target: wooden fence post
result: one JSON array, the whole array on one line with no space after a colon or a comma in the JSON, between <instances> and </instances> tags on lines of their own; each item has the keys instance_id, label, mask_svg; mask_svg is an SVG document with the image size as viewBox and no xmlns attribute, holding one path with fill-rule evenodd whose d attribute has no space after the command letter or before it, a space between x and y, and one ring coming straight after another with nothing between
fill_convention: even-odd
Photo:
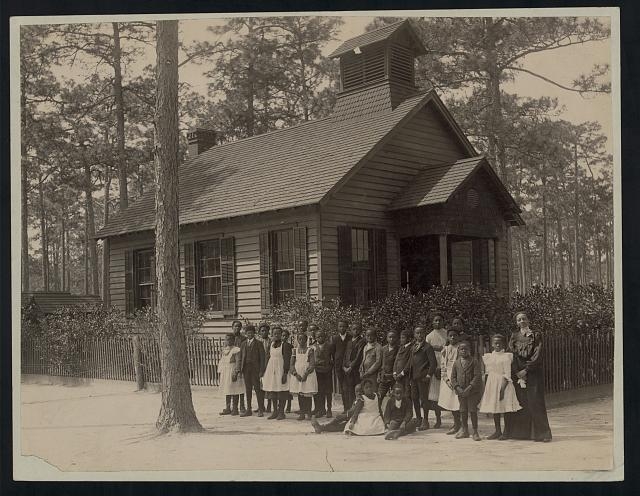
<instances>
[{"instance_id":1,"label":"wooden fence post","mask_svg":"<svg viewBox=\"0 0 640 496\"><path fill-rule=\"evenodd\" d=\"M133 336L133 357L135 374L137 386L137 391L142 390L146 388L144 370L142 360L142 356L139 336Z\"/></svg>"}]
</instances>

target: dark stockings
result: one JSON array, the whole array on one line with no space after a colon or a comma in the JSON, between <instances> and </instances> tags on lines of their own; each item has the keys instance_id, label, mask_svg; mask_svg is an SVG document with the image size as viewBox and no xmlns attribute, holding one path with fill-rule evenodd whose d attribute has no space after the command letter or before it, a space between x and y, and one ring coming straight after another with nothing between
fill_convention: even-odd
<instances>
[{"instance_id":1,"label":"dark stockings","mask_svg":"<svg viewBox=\"0 0 640 496\"><path fill-rule=\"evenodd\" d=\"M499 414L493 414L493 418L495 427L495 431L497 435L501 435L502 434L501 423L501 414L497 413Z\"/></svg>"},{"instance_id":2,"label":"dark stockings","mask_svg":"<svg viewBox=\"0 0 640 496\"><path fill-rule=\"evenodd\" d=\"M462 426L464 432L468 432L468 418L470 415L473 431L476 432L478 428L478 417L477 412L471 412L463 411L460 412L461 416L461 420Z\"/></svg>"}]
</instances>

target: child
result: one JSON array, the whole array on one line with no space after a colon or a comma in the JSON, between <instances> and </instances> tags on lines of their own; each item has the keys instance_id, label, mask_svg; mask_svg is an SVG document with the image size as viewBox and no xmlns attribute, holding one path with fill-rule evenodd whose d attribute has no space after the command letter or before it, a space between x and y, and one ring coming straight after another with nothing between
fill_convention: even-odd
<instances>
[{"instance_id":1,"label":"child","mask_svg":"<svg viewBox=\"0 0 640 496\"><path fill-rule=\"evenodd\" d=\"M398 337L396 331L389 331L386 336L387 344L382 349L382 361L378 376L378 397L381 404L384 398L391 389L392 389L395 382L393 373L395 360L398 353Z\"/></svg>"},{"instance_id":2,"label":"child","mask_svg":"<svg viewBox=\"0 0 640 496\"><path fill-rule=\"evenodd\" d=\"M438 404L441 380L440 381L441 369L441 352L447 343L447 332L444 328L444 318L443 313L435 312L432 321L433 330L426 336L426 340L431 346L436 354L437 366L436 372L432 378L430 383L428 401L429 399L429 405L434 411L436 418L436 422L433 427L436 428L441 428L441 410Z\"/></svg>"},{"instance_id":3,"label":"child","mask_svg":"<svg viewBox=\"0 0 640 496\"><path fill-rule=\"evenodd\" d=\"M345 394L343 398L343 402L345 410L349 410L353 404L355 397L355 388L356 384L360 383L359 371L362 360L363 349L365 345L365 341L362 335L362 325L357 323L350 328L351 335L351 339L347 344L345 354L343 360L343 369L345 377Z\"/></svg>"},{"instance_id":4,"label":"child","mask_svg":"<svg viewBox=\"0 0 640 496\"><path fill-rule=\"evenodd\" d=\"M461 316L457 316L451 320L451 328L457 330L458 334L458 342L466 341L470 343L470 353L475 356L475 341L464 329L464 320Z\"/></svg>"},{"instance_id":5,"label":"child","mask_svg":"<svg viewBox=\"0 0 640 496\"><path fill-rule=\"evenodd\" d=\"M232 323L232 331L234 335L234 345L240 348L242 343L246 338L242 333L242 322L238 320L234 320ZM244 391L240 396L240 413L244 413L246 411L245 406Z\"/></svg>"},{"instance_id":6,"label":"child","mask_svg":"<svg viewBox=\"0 0 640 496\"><path fill-rule=\"evenodd\" d=\"M275 326L272 330L272 341L262 382L264 391L273 401L274 406L273 413L267 418L272 419L282 420L286 418L284 411L286 402L289 395L289 374L292 352L292 346L282 339L282 330L279 326Z\"/></svg>"},{"instance_id":7,"label":"child","mask_svg":"<svg viewBox=\"0 0 640 496\"><path fill-rule=\"evenodd\" d=\"M311 423L314 429L315 433L319 434L323 432L343 432L346 426L348 421L352 416L355 409L355 403L351 409L346 412L338 414L334 419L327 423L322 425L318 421L314 419ZM362 396L362 384L357 384L355 390L356 400Z\"/></svg>"},{"instance_id":8,"label":"child","mask_svg":"<svg viewBox=\"0 0 640 496\"><path fill-rule=\"evenodd\" d=\"M226 336L226 344L222 351L220 363L220 383L226 402L226 407L219 415L239 415L238 407L239 395L245 391L245 385L243 379L240 375L240 348L235 345L235 335L229 332ZM231 409L231 403L233 400L233 409Z\"/></svg>"},{"instance_id":9,"label":"child","mask_svg":"<svg viewBox=\"0 0 640 496\"><path fill-rule=\"evenodd\" d=\"M415 339L415 343L412 347L411 364L410 362L411 374L411 388L414 407L416 410L416 420L421 423L417 430L429 430L428 415L429 408L428 401L429 386L437 367L437 363L434 351L430 344L426 342L425 338L426 330L422 327L416 327L414 331ZM421 406L424 413L424 417L421 416Z\"/></svg>"},{"instance_id":10,"label":"child","mask_svg":"<svg viewBox=\"0 0 640 496\"><path fill-rule=\"evenodd\" d=\"M351 339L351 335L349 332L349 323L345 320L340 320L337 324L337 333L331 338L331 346L334 365L334 369L343 405L343 413L347 413L348 408L346 407L348 395L348 386L343 366L346 359L347 346Z\"/></svg>"},{"instance_id":11,"label":"child","mask_svg":"<svg viewBox=\"0 0 640 496\"><path fill-rule=\"evenodd\" d=\"M268 355L271 342L270 335L270 327L268 323L264 322L259 325L258 331L259 335L259 340L262 342L265 353L265 360ZM264 403L264 392L263 390L262 398L262 402L255 411L261 410L271 414L272 399L268 399L266 409Z\"/></svg>"},{"instance_id":12,"label":"child","mask_svg":"<svg viewBox=\"0 0 640 496\"><path fill-rule=\"evenodd\" d=\"M474 441L480 441L481 439L478 433L478 423L477 408L482 392L482 379L480 363L477 359L470 354L470 344L465 341L458 344L458 357L453 366L451 374L451 383L459 399L462 429L455 436L456 439L469 438L468 421L468 416L470 413L473 430L472 437Z\"/></svg>"},{"instance_id":13,"label":"child","mask_svg":"<svg viewBox=\"0 0 640 496\"><path fill-rule=\"evenodd\" d=\"M240 414L241 417L252 416L252 393L255 389L258 408L258 418L263 416L264 395L260 382L260 378L265 368L265 356L263 343L256 339L255 334L255 327L250 324L245 327L246 338L242 343L240 347L241 353L241 364L240 368L245 382L246 390L247 406L246 411Z\"/></svg>"},{"instance_id":14,"label":"child","mask_svg":"<svg viewBox=\"0 0 640 496\"><path fill-rule=\"evenodd\" d=\"M327 342L326 334L322 329L317 329L315 335L316 343L314 347L315 369L318 386L318 392L315 397L315 405L314 414L316 418L326 415L327 418L332 418L332 403L333 385L332 381L333 357L331 343Z\"/></svg>"},{"instance_id":15,"label":"child","mask_svg":"<svg viewBox=\"0 0 640 496\"><path fill-rule=\"evenodd\" d=\"M356 401L353 414L345 427L344 431L346 435L357 435L361 436L380 435L385 433L385 426L379 404L374 383L371 379L365 379L362 383L363 395Z\"/></svg>"},{"instance_id":16,"label":"child","mask_svg":"<svg viewBox=\"0 0 640 496\"><path fill-rule=\"evenodd\" d=\"M359 371L361 382L369 378L374 384L375 389L377 390L377 378L382 362L382 346L377 341L377 333L375 328L368 328L365 334L366 343L363 349L363 356Z\"/></svg>"},{"instance_id":17,"label":"child","mask_svg":"<svg viewBox=\"0 0 640 496\"><path fill-rule=\"evenodd\" d=\"M447 335L449 344L444 347L441 353L441 380L438 404L442 409L451 411L454 419L454 425L446 434L451 435L456 434L460 428L460 422L459 401L450 380L453 366L458 357L458 346L459 338L458 331L454 328L447 330Z\"/></svg>"},{"instance_id":18,"label":"child","mask_svg":"<svg viewBox=\"0 0 640 496\"><path fill-rule=\"evenodd\" d=\"M413 330L405 329L400 335L400 345L393 366L393 376L394 380L402 385L406 395L411 399L411 374L410 370L412 351ZM419 406L417 411L419 413Z\"/></svg>"},{"instance_id":19,"label":"child","mask_svg":"<svg viewBox=\"0 0 640 496\"><path fill-rule=\"evenodd\" d=\"M292 345L293 343L290 342L290 334L289 330L285 329L283 329L282 333L282 337L283 341ZM290 393L287 394L286 407L286 413L291 413L291 405L293 397ZM298 413L299 415L299 412L295 412Z\"/></svg>"},{"instance_id":20,"label":"child","mask_svg":"<svg viewBox=\"0 0 640 496\"><path fill-rule=\"evenodd\" d=\"M492 440L496 439L503 440L508 439L506 424L504 435L501 426L501 414L504 414L517 411L521 409L511 377L511 369L513 357L512 353L505 352L506 340L502 334L495 334L492 338L492 353L487 353L482 356L485 368L486 380L484 391L480 405L480 412L493 414L495 432L486 438Z\"/></svg>"},{"instance_id":21,"label":"child","mask_svg":"<svg viewBox=\"0 0 640 496\"><path fill-rule=\"evenodd\" d=\"M413 408L411 400L407 397L401 383L397 383L393 386L392 397L387 403L384 414L384 421L388 429L385 440L395 440L399 437L416 432L417 423L413 418Z\"/></svg>"},{"instance_id":22,"label":"child","mask_svg":"<svg viewBox=\"0 0 640 496\"><path fill-rule=\"evenodd\" d=\"M311 421L312 415L311 409L312 397L317 393L318 385L315 370L314 348L307 346L308 335L303 332L299 332L297 336L298 344L291 359L290 370L291 377L289 390L290 394L297 394L299 403L300 411L298 420L304 420L306 414Z\"/></svg>"}]
</instances>

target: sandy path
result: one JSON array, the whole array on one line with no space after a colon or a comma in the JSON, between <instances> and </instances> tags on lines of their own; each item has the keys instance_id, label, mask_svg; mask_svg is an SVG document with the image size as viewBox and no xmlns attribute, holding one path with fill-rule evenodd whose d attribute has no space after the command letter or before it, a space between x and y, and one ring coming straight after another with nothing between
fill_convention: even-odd
<instances>
[{"instance_id":1,"label":"sandy path","mask_svg":"<svg viewBox=\"0 0 640 496\"><path fill-rule=\"evenodd\" d=\"M132 391L133 384L115 383L89 386L22 385L22 450L24 455L35 455L64 471L271 469L329 471L390 470L501 470L522 469L522 460L526 460L526 469L533 470L607 470L612 466L612 401L610 397L551 410L549 414L554 440L549 444L519 441L456 440L444 434L445 430L432 430L390 442L380 438L349 438L341 434L314 434L308 421L298 422L292 413L285 421L273 421L262 418L219 417L223 402L214 388L194 389L194 403L199 418L206 430L201 434L156 436L153 427L159 408L160 397L158 393ZM493 421L481 414L481 436L492 433ZM450 414L444 412L445 426L450 425Z\"/></svg>"}]
</instances>

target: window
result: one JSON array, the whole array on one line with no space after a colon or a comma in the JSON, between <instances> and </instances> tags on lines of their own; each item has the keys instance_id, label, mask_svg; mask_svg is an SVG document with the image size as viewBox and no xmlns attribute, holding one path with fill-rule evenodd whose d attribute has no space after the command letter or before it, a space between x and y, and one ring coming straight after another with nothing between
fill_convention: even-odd
<instances>
[{"instance_id":1,"label":"window","mask_svg":"<svg viewBox=\"0 0 640 496\"><path fill-rule=\"evenodd\" d=\"M268 313L274 304L279 304L291 298L308 297L307 250L307 240L306 227L296 227L294 228L262 232L259 236L261 309L263 313Z\"/></svg>"},{"instance_id":2,"label":"window","mask_svg":"<svg viewBox=\"0 0 640 496\"><path fill-rule=\"evenodd\" d=\"M352 268L353 278L353 303L356 305L366 305L372 298L372 289L371 279L369 231L368 229L352 228L351 233Z\"/></svg>"},{"instance_id":3,"label":"window","mask_svg":"<svg viewBox=\"0 0 640 496\"><path fill-rule=\"evenodd\" d=\"M156 298L155 255L154 248L147 248L138 250L125 250L125 311L127 315L132 315L137 310L147 307L154 307Z\"/></svg>"},{"instance_id":4,"label":"window","mask_svg":"<svg viewBox=\"0 0 640 496\"><path fill-rule=\"evenodd\" d=\"M203 310L212 311L222 311L222 305L221 257L219 240L201 242L197 243L199 283L199 308Z\"/></svg>"},{"instance_id":5,"label":"window","mask_svg":"<svg viewBox=\"0 0 640 496\"><path fill-rule=\"evenodd\" d=\"M183 247L184 259L184 287L186 304L208 312L219 313L223 316L235 315L235 246L233 236L223 238L184 243Z\"/></svg>"},{"instance_id":6,"label":"window","mask_svg":"<svg viewBox=\"0 0 640 496\"><path fill-rule=\"evenodd\" d=\"M153 249L140 250L135 252L135 281L136 285L135 308L137 310L147 307L153 307L155 296L155 254Z\"/></svg>"},{"instance_id":7,"label":"window","mask_svg":"<svg viewBox=\"0 0 640 496\"><path fill-rule=\"evenodd\" d=\"M294 285L294 259L293 236L293 230L289 229L286 230L276 231L272 233L274 272L275 276L274 281L274 302L276 305L294 297L295 290Z\"/></svg>"},{"instance_id":8,"label":"window","mask_svg":"<svg viewBox=\"0 0 640 496\"><path fill-rule=\"evenodd\" d=\"M350 305L365 305L374 300L386 296L387 284L386 231L381 229L358 228L347 226L338 226L338 255L340 296L342 303Z\"/></svg>"}]
</instances>

